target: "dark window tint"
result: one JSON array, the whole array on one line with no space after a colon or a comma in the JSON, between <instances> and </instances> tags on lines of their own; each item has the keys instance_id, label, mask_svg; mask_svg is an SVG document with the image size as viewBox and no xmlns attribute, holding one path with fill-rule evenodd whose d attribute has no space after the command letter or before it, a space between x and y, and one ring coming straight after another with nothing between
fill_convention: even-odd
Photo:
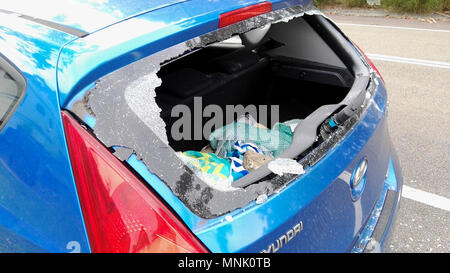
<instances>
[{"instance_id":1,"label":"dark window tint","mask_svg":"<svg viewBox=\"0 0 450 273\"><path fill-rule=\"evenodd\" d=\"M20 102L23 96L25 89L25 81L21 74L9 63L5 59L0 58L0 129L3 127L17 106Z\"/></svg>"}]
</instances>

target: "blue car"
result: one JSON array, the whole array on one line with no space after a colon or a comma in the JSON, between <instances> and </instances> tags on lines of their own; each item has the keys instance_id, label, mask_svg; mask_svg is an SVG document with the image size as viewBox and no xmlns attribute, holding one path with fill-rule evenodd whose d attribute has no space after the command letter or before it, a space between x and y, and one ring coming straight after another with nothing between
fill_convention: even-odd
<instances>
[{"instance_id":1,"label":"blue car","mask_svg":"<svg viewBox=\"0 0 450 273\"><path fill-rule=\"evenodd\" d=\"M360 49L329 19L313 6L312 0L231 0L227 1L185 0L21 1L0 4L0 252L278 252L380 252L387 245L398 208L402 186L402 174L387 127L387 95L381 75ZM234 124L238 129L231 135L219 134ZM239 128L247 130L242 136Z\"/></svg>"}]
</instances>

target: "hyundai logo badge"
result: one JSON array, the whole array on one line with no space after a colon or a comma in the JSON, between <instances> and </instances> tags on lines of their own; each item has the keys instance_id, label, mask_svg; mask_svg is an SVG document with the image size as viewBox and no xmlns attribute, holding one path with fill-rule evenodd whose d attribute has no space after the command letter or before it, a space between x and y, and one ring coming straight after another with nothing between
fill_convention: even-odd
<instances>
[{"instance_id":1,"label":"hyundai logo badge","mask_svg":"<svg viewBox=\"0 0 450 273\"><path fill-rule=\"evenodd\" d=\"M366 174L368 165L368 161L364 157L359 163L356 167L354 171L350 181L350 185L352 190L352 196L354 200L358 199L359 196L363 190L365 185L366 179Z\"/></svg>"}]
</instances>

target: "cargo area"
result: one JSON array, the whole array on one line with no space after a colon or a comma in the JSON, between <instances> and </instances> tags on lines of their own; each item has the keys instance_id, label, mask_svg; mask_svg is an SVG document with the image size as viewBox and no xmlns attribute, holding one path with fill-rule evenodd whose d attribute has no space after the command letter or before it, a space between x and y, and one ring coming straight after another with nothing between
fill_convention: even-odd
<instances>
[{"instance_id":1,"label":"cargo area","mask_svg":"<svg viewBox=\"0 0 450 273\"><path fill-rule=\"evenodd\" d=\"M194 113L194 97L202 97L202 108L212 104L217 105L225 112L226 105L242 105L246 107L253 104L258 110L260 105L279 105L279 122L295 119L303 119L322 105L339 103L347 94L353 82L353 76L334 52L311 27L303 18L297 18L287 23L281 22L265 28L253 30L252 36L261 36L251 41L247 41L246 34L234 36L228 40L210 45L162 66L158 74L162 81L162 85L156 89L156 101L162 110L161 116L165 123L170 146L177 151L199 150L209 143L207 139L199 140L189 139L175 140L170 136L171 127L178 118L171 115L173 107L180 104L188 106ZM269 128L275 124L270 124L271 119L269 110L269 117L261 123ZM207 123L208 117L203 117L203 124ZM194 120L191 127L194 128Z\"/></svg>"},{"instance_id":2,"label":"cargo area","mask_svg":"<svg viewBox=\"0 0 450 273\"><path fill-rule=\"evenodd\" d=\"M317 109L324 105L338 104L346 97L354 81L352 74L333 50L311 26L303 16L287 22L281 22L264 26L203 47L163 64L157 75L163 82L156 89L156 102L161 109L160 115L166 126L166 133L169 144L189 167L193 168L195 173L219 189L234 182L274 160L286 150L293 142L296 126ZM303 168L295 162L280 161L279 165L292 164L296 174L300 174ZM181 106L189 115L188 119L181 122L182 114L176 108ZM213 105L217 112L205 114L204 110ZM209 127L205 126L212 117L216 120Z\"/></svg>"}]
</instances>

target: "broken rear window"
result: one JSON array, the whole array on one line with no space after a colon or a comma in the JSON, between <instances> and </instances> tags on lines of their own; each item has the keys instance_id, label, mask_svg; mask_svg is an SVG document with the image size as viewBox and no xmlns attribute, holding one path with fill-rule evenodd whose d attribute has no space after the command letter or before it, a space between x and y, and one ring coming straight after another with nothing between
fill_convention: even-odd
<instances>
[{"instance_id":1,"label":"broken rear window","mask_svg":"<svg viewBox=\"0 0 450 273\"><path fill-rule=\"evenodd\" d=\"M276 11L247 20L201 36L159 52L101 78L82 99L74 103L71 110L89 125L98 139L104 143L120 160L136 169L139 163L168 186L194 213L205 218L211 218L242 207L255 200L263 200L305 172L305 168L323 155L333 137L319 133L318 127L335 112L343 108L355 81L354 72L345 62L334 47L315 29L317 24L312 18L319 15L303 15L304 8L298 7ZM302 145L306 147L300 153L297 148ZM334 143L343 136L333 138Z\"/></svg>"}]
</instances>

